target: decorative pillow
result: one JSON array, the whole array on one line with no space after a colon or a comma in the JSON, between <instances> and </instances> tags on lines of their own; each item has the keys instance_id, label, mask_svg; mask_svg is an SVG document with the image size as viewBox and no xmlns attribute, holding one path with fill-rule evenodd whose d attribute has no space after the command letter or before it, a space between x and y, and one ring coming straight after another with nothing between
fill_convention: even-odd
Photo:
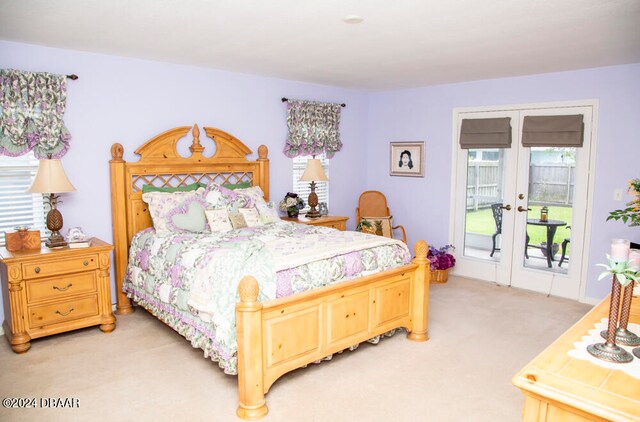
<instances>
[{"instance_id":1,"label":"decorative pillow","mask_svg":"<svg viewBox=\"0 0 640 422\"><path fill-rule=\"evenodd\" d=\"M361 222L366 221L371 224L371 228L366 231L374 234L387 237L392 238L392 217L390 216L388 217L361 217Z\"/></svg>"},{"instance_id":2,"label":"decorative pillow","mask_svg":"<svg viewBox=\"0 0 640 422\"><path fill-rule=\"evenodd\" d=\"M219 209L223 208L227 209L231 208L231 202L229 198L234 196L233 191L225 188L215 183L210 183L205 190L204 196L206 201L209 205L209 209Z\"/></svg>"},{"instance_id":3,"label":"decorative pillow","mask_svg":"<svg viewBox=\"0 0 640 422\"><path fill-rule=\"evenodd\" d=\"M246 189L251 187L251 182L238 182L240 183L232 184L224 184L222 185L223 187L231 190L240 189Z\"/></svg>"},{"instance_id":4,"label":"decorative pillow","mask_svg":"<svg viewBox=\"0 0 640 422\"><path fill-rule=\"evenodd\" d=\"M257 209L255 208L241 208L237 211L244 217L246 224L249 227L261 226L263 223Z\"/></svg>"},{"instance_id":5,"label":"decorative pillow","mask_svg":"<svg viewBox=\"0 0 640 422\"><path fill-rule=\"evenodd\" d=\"M226 208L230 210L242 208L249 208L253 207L258 203L264 202L264 194L259 186L243 189L238 189L232 190L213 182L206 187L206 200L211 205L209 208Z\"/></svg>"},{"instance_id":6,"label":"decorative pillow","mask_svg":"<svg viewBox=\"0 0 640 422\"><path fill-rule=\"evenodd\" d=\"M236 211L237 212L229 212L229 218L231 222L233 229L237 229L247 227L247 224L244 217L241 213Z\"/></svg>"},{"instance_id":7,"label":"decorative pillow","mask_svg":"<svg viewBox=\"0 0 640 422\"><path fill-rule=\"evenodd\" d=\"M194 191L166 193L168 192L148 192L143 194L142 198L149 206L149 210L156 232L163 233L174 231L183 231L202 232L207 230L206 217L204 213L206 203L203 197L204 189Z\"/></svg>"},{"instance_id":8,"label":"decorative pillow","mask_svg":"<svg viewBox=\"0 0 640 422\"><path fill-rule=\"evenodd\" d=\"M220 233L229 231L233 229L231 222L229 218L229 212L225 209L206 209L205 213L211 232Z\"/></svg>"},{"instance_id":9,"label":"decorative pillow","mask_svg":"<svg viewBox=\"0 0 640 422\"><path fill-rule=\"evenodd\" d=\"M206 184L200 183L201 182L196 182L185 186L173 187L168 186L160 187L152 185L142 185L142 193L153 192L166 192L164 193L183 192L194 191L198 189L206 187Z\"/></svg>"},{"instance_id":10,"label":"decorative pillow","mask_svg":"<svg viewBox=\"0 0 640 422\"><path fill-rule=\"evenodd\" d=\"M273 202L267 202L261 203L256 204L256 208L261 217L262 223L267 224L274 223L280 221L278 210L276 204Z\"/></svg>"},{"instance_id":11,"label":"decorative pillow","mask_svg":"<svg viewBox=\"0 0 640 422\"><path fill-rule=\"evenodd\" d=\"M260 187L261 186L254 186L249 188L243 189L236 189L235 191L238 195L243 196L250 198L250 205L244 207L247 208L254 206L259 203L267 203L264 199L264 193Z\"/></svg>"}]
</instances>

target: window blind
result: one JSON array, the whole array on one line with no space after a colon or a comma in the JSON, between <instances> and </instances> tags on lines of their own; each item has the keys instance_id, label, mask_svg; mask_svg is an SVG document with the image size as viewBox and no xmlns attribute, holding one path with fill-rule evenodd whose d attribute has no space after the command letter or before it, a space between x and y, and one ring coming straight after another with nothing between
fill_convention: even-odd
<instances>
[{"instance_id":1,"label":"window blind","mask_svg":"<svg viewBox=\"0 0 640 422\"><path fill-rule=\"evenodd\" d=\"M512 142L510 118L463 119L460 132L460 147L463 149L504 148L510 148Z\"/></svg>"},{"instance_id":2,"label":"window blind","mask_svg":"<svg viewBox=\"0 0 640 422\"><path fill-rule=\"evenodd\" d=\"M0 246L5 246L5 238L4 233L13 231L16 226L27 226L33 230L40 230L42 239L48 235L45 222L46 216L43 195L26 192L36 174L38 167L38 160L34 157L33 152L17 157L0 156L0 233Z\"/></svg>"},{"instance_id":3,"label":"window blind","mask_svg":"<svg viewBox=\"0 0 640 422\"><path fill-rule=\"evenodd\" d=\"M525 116L523 122L522 145L526 147L583 147L584 130L583 115L559 115L557 116Z\"/></svg>"},{"instance_id":4,"label":"window blind","mask_svg":"<svg viewBox=\"0 0 640 422\"><path fill-rule=\"evenodd\" d=\"M302 176L306 167L307 160L314 157L310 156L301 156L293 158L293 192L297 193L305 202L306 206L300 213L303 213L309 210L308 197L311 191L310 188L310 182L299 180ZM329 188L329 182L316 182L316 186L315 191L318 197L318 202L326 202L329 208L329 196L328 192ZM329 171L329 160L323 155L315 157L320 159L323 169L327 177L330 178Z\"/></svg>"}]
</instances>

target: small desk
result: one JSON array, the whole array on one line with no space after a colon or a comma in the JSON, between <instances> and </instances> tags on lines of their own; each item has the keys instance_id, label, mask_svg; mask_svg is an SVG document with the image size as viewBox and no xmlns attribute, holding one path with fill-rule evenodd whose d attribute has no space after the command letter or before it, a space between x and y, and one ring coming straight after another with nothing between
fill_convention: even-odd
<instances>
[{"instance_id":1,"label":"small desk","mask_svg":"<svg viewBox=\"0 0 640 422\"><path fill-rule=\"evenodd\" d=\"M554 261L553 254L553 241L557 228L562 226L566 226L567 222L559 220L550 220L544 221L537 219L528 219L527 222L528 225L545 226L547 230L547 236L546 247L548 268L552 268L552 261ZM527 246L529 246L527 241Z\"/></svg>"}]
</instances>

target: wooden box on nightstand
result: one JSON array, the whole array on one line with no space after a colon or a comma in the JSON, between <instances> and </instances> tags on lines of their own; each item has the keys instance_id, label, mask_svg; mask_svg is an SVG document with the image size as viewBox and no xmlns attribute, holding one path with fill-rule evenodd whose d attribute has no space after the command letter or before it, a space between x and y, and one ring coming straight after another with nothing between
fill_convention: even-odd
<instances>
[{"instance_id":1,"label":"wooden box on nightstand","mask_svg":"<svg viewBox=\"0 0 640 422\"><path fill-rule=\"evenodd\" d=\"M282 220L287 221L303 224L310 225L316 225L333 228L343 231L347 230L346 229L346 221L350 218L343 216L335 216L327 215L314 219L310 219L303 216L299 216L298 218L281 217Z\"/></svg>"},{"instance_id":2,"label":"wooden box on nightstand","mask_svg":"<svg viewBox=\"0 0 640 422\"><path fill-rule=\"evenodd\" d=\"M30 348L32 339L95 325L100 325L100 329L106 333L115 330L115 318L112 312L110 293L110 252L114 247L94 237L89 247L72 249L66 247L58 249L25 250L12 252L0 247L0 268L5 318L3 325L7 338L15 353L24 353Z\"/></svg>"}]
</instances>

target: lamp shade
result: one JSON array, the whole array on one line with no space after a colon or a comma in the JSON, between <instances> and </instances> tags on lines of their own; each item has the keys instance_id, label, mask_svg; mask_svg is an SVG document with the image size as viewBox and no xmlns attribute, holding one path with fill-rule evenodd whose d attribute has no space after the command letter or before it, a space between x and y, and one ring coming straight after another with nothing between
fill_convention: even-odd
<instances>
[{"instance_id":1,"label":"lamp shade","mask_svg":"<svg viewBox=\"0 0 640 422\"><path fill-rule=\"evenodd\" d=\"M38 170L35 178L32 184L27 191L31 193L53 193L72 192L76 190L67 177L60 160L56 159L46 159L44 160L40 160Z\"/></svg>"},{"instance_id":2,"label":"lamp shade","mask_svg":"<svg viewBox=\"0 0 640 422\"><path fill-rule=\"evenodd\" d=\"M320 159L313 158L308 160L305 170L303 174L300 179L300 181L328 181L328 178L324 172Z\"/></svg>"}]
</instances>

